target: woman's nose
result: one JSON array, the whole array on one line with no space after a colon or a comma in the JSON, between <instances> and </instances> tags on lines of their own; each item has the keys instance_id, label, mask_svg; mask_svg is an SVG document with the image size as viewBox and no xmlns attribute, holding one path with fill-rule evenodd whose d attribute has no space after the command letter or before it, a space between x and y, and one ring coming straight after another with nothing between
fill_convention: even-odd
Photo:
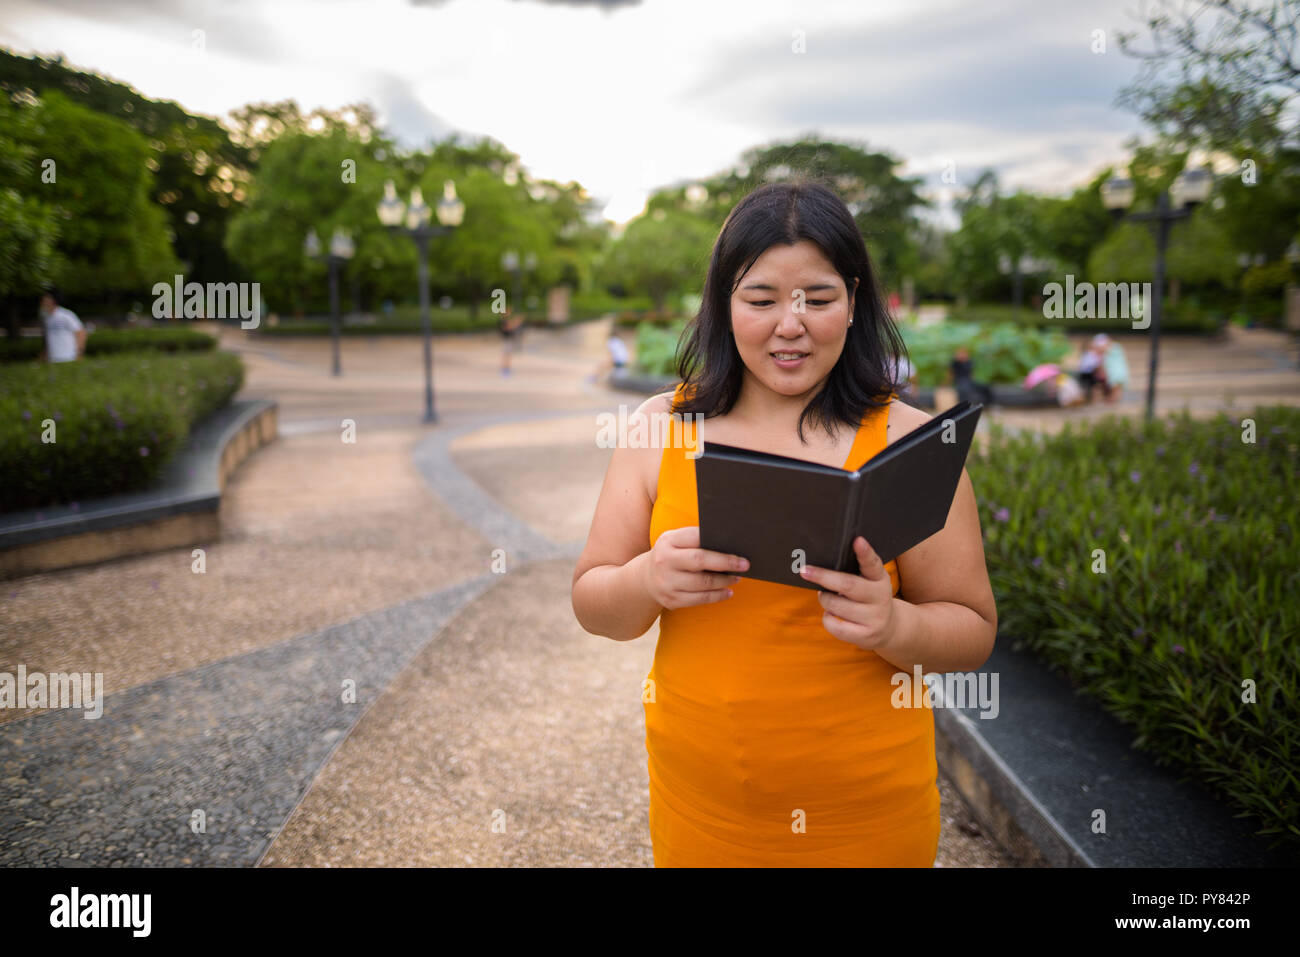
<instances>
[{"instance_id":1,"label":"woman's nose","mask_svg":"<svg viewBox=\"0 0 1300 957\"><path fill-rule=\"evenodd\" d=\"M777 327L777 333L783 336L793 338L802 334L803 328L803 318L798 311L797 299L788 305Z\"/></svg>"}]
</instances>

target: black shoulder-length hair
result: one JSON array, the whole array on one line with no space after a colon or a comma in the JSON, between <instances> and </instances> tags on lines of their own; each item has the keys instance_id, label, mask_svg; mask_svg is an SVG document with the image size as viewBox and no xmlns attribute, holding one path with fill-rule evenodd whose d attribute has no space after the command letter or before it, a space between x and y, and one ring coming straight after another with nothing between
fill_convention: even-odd
<instances>
[{"instance_id":1,"label":"black shoulder-length hair","mask_svg":"<svg viewBox=\"0 0 1300 957\"><path fill-rule=\"evenodd\" d=\"M705 418L728 413L740 396L744 366L732 334L730 304L733 291L758 258L773 245L809 240L819 247L854 295L853 324L848 326L844 347L822 390L805 407L798 422L798 436L803 443L805 422L820 424L834 438L834 423L843 423L856 430L867 411L885 406L896 386L890 373L907 350L886 306L860 230L846 205L831 189L815 181L769 183L755 189L736 204L721 229L711 253L700 309L679 340L677 372L685 385L671 412L704 414Z\"/></svg>"}]
</instances>

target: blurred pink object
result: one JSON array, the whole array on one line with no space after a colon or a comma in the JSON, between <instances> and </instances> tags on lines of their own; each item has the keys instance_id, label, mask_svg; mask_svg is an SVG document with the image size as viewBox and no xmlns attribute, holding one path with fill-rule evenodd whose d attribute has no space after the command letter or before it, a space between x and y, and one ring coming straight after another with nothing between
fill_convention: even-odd
<instances>
[{"instance_id":1,"label":"blurred pink object","mask_svg":"<svg viewBox=\"0 0 1300 957\"><path fill-rule=\"evenodd\" d=\"M1040 384L1059 375L1061 371L1058 365L1054 364L1043 364L1030 371L1023 381L1023 388L1027 389L1031 389Z\"/></svg>"}]
</instances>

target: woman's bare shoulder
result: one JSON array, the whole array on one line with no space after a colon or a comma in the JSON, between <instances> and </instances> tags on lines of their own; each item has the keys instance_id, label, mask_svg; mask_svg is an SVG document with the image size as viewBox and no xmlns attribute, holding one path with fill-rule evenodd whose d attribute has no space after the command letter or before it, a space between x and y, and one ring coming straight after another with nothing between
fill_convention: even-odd
<instances>
[{"instance_id":1,"label":"woman's bare shoulder","mask_svg":"<svg viewBox=\"0 0 1300 957\"><path fill-rule=\"evenodd\" d=\"M661 465L662 448L656 443L651 442L635 451L639 474L648 500L652 503L657 499L659 470ZM675 392L669 391L648 397L636 410L634 415L645 420L647 436L657 434L663 418L671 413Z\"/></svg>"},{"instance_id":2,"label":"woman's bare shoulder","mask_svg":"<svg viewBox=\"0 0 1300 957\"><path fill-rule=\"evenodd\" d=\"M913 431L932 419L933 415L896 399L890 404L886 430L886 441L887 445Z\"/></svg>"}]
</instances>

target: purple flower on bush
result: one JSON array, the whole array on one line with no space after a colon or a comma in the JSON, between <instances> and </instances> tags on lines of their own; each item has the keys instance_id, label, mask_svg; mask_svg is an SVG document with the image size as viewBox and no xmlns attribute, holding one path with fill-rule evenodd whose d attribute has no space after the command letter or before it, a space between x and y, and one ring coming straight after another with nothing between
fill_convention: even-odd
<instances>
[{"instance_id":1,"label":"purple flower on bush","mask_svg":"<svg viewBox=\"0 0 1300 957\"><path fill-rule=\"evenodd\" d=\"M1141 477L1141 473L1136 470L1130 472L1129 476L1131 480L1135 483L1139 481Z\"/></svg>"},{"instance_id":2,"label":"purple flower on bush","mask_svg":"<svg viewBox=\"0 0 1300 957\"><path fill-rule=\"evenodd\" d=\"M62 417L61 412L56 411L53 415L53 419L57 422L57 421L61 421Z\"/></svg>"},{"instance_id":3,"label":"purple flower on bush","mask_svg":"<svg viewBox=\"0 0 1300 957\"><path fill-rule=\"evenodd\" d=\"M1004 507L998 509L995 515L995 519L1000 522L1005 522L1009 521L1010 513L1008 509Z\"/></svg>"},{"instance_id":4,"label":"purple flower on bush","mask_svg":"<svg viewBox=\"0 0 1300 957\"><path fill-rule=\"evenodd\" d=\"M145 457L149 455L149 449L146 447L140 447L139 451L141 456Z\"/></svg>"},{"instance_id":5,"label":"purple flower on bush","mask_svg":"<svg viewBox=\"0 0 1300 957\"><path fill-rule=\"evenodd\" d=\"M1158 515L1162 514L1163 509L1162 505L1157 504L1153 510L1153 514Z\"/></svg>"},{"instance_id":6,"label":"purple flower on bush","mask_svg":"<svg viewBox=\"0 0 1300 957\"><path fill-rule=\"evenodd\" d=\"M1182 550L1182 545L1181 540L1176 541L1174 547L1176 552L1181 554Z\"/></svg>"},{"instance_id":7,"label":"purple flower on bush","mask_svg":"<svg viewBox=\"0 0 1300 957\"><path fill-rule=\"evenodd\" d=\"M1141 625L1132 630L1132 636L1136 638L1145 635L1145 630Z\"/></svg>"},{"instance_id":8,"label":"purple flower on bush","mask_svg":"<svg viewBox=\"0 0 1300 957\"><path fill-rule=\"evenodd\" d=\"M27 421L31 419L31 412L25 409L22 413L22 420Z\"/></svg>"},{"instance_id":9,"label":"purple flower on bush","mask_svg":"<svg viewBox=\"0 0 1300 957\"><path fill-rule=\"evenodd\" d=\"M1165 449L1163 445L1159 446L1155 450L1155 454L1158 456L1163 456Z\"/></svg>"},{"instance_id":10,"label":"purple flower on bush","mask_svg":"<svg viewBox=\"0 0 1300 957\"><path fill-rule=\"evenodd\" d=\"M1178 644L1176 644L1171 647L1174 654L1182 654L1186 652L1183 646Z\"/></svg>"},{"instance_id":11,"label":"purple flower on bush","mask_svg":"<svg viewBox=\"0 0 1300 957\"><path fill-rule=\"evenodd\" d=\"M1037 556L1039 557L1035 557L1031 563L1032 567L1036 568L1040 568L1043 564L1043 560L1041 556Z\"/></svg>"},{"instance_id":12,"label":"purple flower on bush","mask_svg":"<svg viewBox=\"0 0 1300 957\"><path fill-rule=\"evenodd\" d=\"M1189 474L1195 475L1199 472L1199 468L1197 463L1193 462L1189 467Z\"/></svg>"}]
</instances>

